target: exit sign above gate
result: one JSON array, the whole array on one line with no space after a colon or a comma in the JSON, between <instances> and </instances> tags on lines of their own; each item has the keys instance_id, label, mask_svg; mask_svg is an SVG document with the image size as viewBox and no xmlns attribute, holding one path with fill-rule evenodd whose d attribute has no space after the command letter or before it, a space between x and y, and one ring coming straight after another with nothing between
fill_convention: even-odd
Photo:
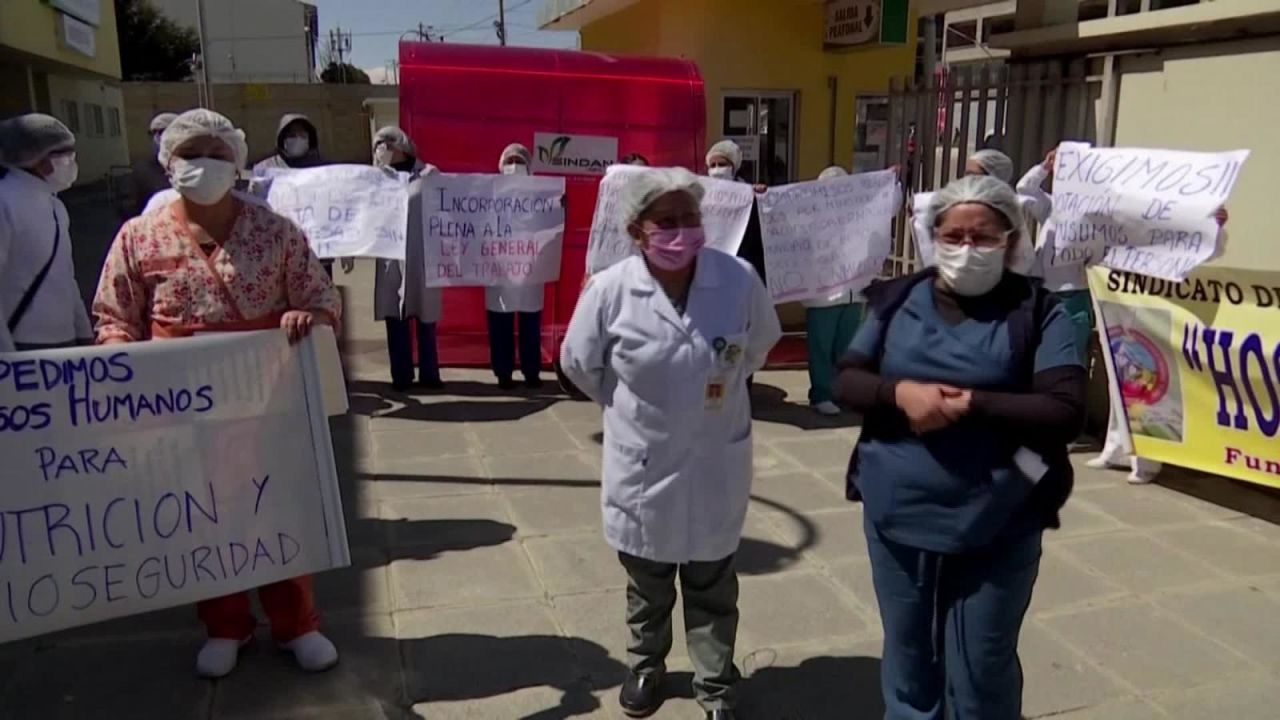
<instances>
[{"instance_id":1,"label":"exit sign above gate","mask_svg":"<svg viewBox=\"0 0 1280 720\"><path fill-rule=\"evenodd\" d=\"M824 46L828 49L844 49L887 44L906 44L908 36L909 0L828 0L826 4L826 16Z\"/></svg>"}]
</instances>

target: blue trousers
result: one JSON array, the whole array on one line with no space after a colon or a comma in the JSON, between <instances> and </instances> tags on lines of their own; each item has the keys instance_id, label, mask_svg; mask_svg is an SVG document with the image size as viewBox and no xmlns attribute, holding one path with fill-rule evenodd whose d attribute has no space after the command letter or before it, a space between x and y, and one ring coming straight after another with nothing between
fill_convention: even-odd
<instances>
[{"instance_id":1,"label":"blue trousers","mask_svg":"<svg viewBox=\"0 0 1280 720\"><path fill-rule=\"evenodd\" d=\"M1041 532L999 543L991 548L967 555L941 555L893 543L867 523L866 532L874 584L885 633L880 680L888 720L1021 720L1023 677L1017 650L1020 628L1031 598L1041 555Z\"/></svg>"},{"instance_id":2,"label":"blue trousers","mask_svg":"<svg viewBox=\"0 0 1280 720\"><path fill-rule=\"evenodd\" d=\"M432 323L422 323L415 319L399 319L389 318L385 320L388 350L393 385L398 388L406 388L413 384L414 378L413 352L410 328L416 323L417 339L419 381L424 384L438 384L440 379L436 334L436 325Z\"/></svg>"},{"instance_id":3,"label":"blue trousers","mask_svg":"<svg viewBox=\"0 0 1280 720\"><path fill-rule=\"evenodd\" d=\"M808 362L811 385L809 396L810 403L814 405L833 400L832 387L838 361L852 342L861 321L863 305L854 303L823 308L807 308L806 313L806 330L808 350Z\"/></svg>"},{"instance_id":4,"label":"blue trousers","mask_svg":"<svg viewBox=\"0 0 1280 720\"><path fill-rule=\"evenodd\" d=\"M509 380L514 376L516 355L515 333L517 315L519 328L519 355L521 371L527 381L535 381L539 379L541 368L541 313L501 313L489 311L487 315L492 369L499 380Z\"/></svg>"}]
</instances>

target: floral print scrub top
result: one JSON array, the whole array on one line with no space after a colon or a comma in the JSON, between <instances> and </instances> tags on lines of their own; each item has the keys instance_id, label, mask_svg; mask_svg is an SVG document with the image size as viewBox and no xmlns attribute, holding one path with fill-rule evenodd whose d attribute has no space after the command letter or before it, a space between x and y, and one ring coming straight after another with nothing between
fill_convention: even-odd
<instances>
[{"instance_id":1,"label":"floral print scrub top","mask_svg":"<svg viewBox=\"0 0 1280 720\"><path fill-rule=\"evenodd\" d=\"M169 205L130 220L123 226L108 252L93 305L99 344L112 339L135 341L150 339L155 335L185 335L195 329L252 325L295 309L327 314L336 326L341 314L341 297L300 230L293 222L263 206L241 202L229 240L206 254ZM171 331L152 332L162 327Z\"/></svg>"}]
</instances>

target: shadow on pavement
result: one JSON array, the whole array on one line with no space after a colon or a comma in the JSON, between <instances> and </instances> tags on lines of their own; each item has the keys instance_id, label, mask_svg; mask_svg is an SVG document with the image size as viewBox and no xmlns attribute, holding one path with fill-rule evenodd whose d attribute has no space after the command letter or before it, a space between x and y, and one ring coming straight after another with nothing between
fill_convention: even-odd
<instances>
[{"instance_id":1,"label":"shadow on pavement","mask_svg":"<svg viewBox=\"0 0 1280 720\"><path fill-rule=\"evenodd\" d=\"M496 387L472 382L449 383L442 391L398 392L386 383L358 381L349 384L348 393L352 413L371 417L432 422L504 422L518 420L540 412L561 401L563 397L556 394L524 389L504 391ZM486 398L491 400L454 400L456 396ZM450 398L427 402L422 399L433 397Z\"/></svg>"},{"instance_id":2,"label":"shadow on pavement","mask_svg":"<svg viewBox=\"0 0 1280 720\"><path fill-rule=\"evenodd\" d=\"M747 658L743 669L751 674L743 686L740 706L743 716L776 720L879 720L885 716L879 684L880 660L872 657L817 657L805 659L796 667L752 667L754 661L771 654L767 651L758 651Z\"/></svg>"},{"instance_id":3,"label":"shadow on pavement","mask_svg":"<svg viewBox=\"0 0 1280 720\"><path fill-rule=\"evenodd\" d=\"M847 413L834 417L822 416L813 411L806 402L802 404L787 401L788 395L786 391L778 387L756 382L752 388L752 402L753 420L789 425L804 430L817 430L856 427L861 425L861 417L855 414Z\"/></svg>"}]
</instances>

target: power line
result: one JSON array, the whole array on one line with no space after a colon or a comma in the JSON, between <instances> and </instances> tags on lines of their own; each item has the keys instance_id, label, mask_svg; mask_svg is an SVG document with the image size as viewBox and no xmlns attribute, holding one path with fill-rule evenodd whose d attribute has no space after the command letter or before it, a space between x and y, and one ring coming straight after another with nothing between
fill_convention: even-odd
<instances>
[{"instance_id":1,"label":"power line","mask_svg":"<svg viewBox=\"0 0 1280 720\"><path fill-rule=\"evenodd\" d=\"M481 27L498 18L499 12L494 12L477 21L458 29L448 32L449 35L458 34ZM508 8L505 8L505 13L511 13L521 8L530 4L533 0L521 0Z\"/></svg>"}]
</instances>

